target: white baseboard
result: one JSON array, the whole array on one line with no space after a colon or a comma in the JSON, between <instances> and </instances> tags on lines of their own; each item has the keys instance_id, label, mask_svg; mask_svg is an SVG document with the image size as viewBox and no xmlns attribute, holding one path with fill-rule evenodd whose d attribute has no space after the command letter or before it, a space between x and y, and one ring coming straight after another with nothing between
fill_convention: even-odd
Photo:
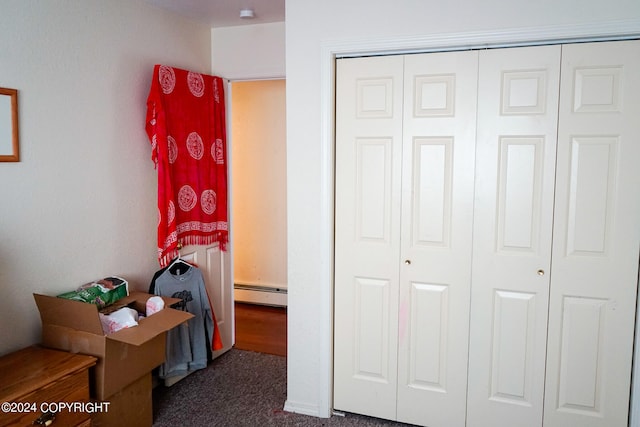
<instances>
[{"instance_id":1,"label":"white baseboard","mask_svg":"<svg viewBox=\"0 0 640 427\"><path fill-rule=\"evenodd\" d=\"M318 406L300 402L296 402L288 400L285 401L284 409L285 411L295 413L312 416L318 418L322 418Z\"/></svg>"},{"instance_id":2,"label":"white baseboard","mask_svg":"<svg viewBox=\"0 0 640 427\"><path fill-rule=\"evenodd\" d=\"M285 289L257 285L235 284L234 287L234 300L237 302L286 307L287 305L287 290Z\"/></svg>"}]
</instances>

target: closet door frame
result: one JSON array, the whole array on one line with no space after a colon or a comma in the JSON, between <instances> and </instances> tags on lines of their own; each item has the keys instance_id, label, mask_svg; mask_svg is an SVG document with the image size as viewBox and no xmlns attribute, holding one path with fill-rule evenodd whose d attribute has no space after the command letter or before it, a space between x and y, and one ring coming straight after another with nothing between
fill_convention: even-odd
<instances>
[{"instance_id":1,"label":"closet door frame","mask_svg":"<svg viewBox=\"0 0 640 427\"><path fill-rule=\"evenodd\" d=\"M637 20L627 19L603 24L595 28L590 24L555 25L538 28L490 31L461 32L413 37L399 37L329 41L320 41L320 85L319 90L321 118L320 143L320 176L318 188L321 203L319 227L322 238L318 243L320 271L319 282L328 284L321 289L318 299L320 318L319 326L318 399L317 406L288 399L285 403L285 410L328 418L332 414L333 388L332 384L333 370L333 275L334 243L334 157L335 57L356 56L375 54L392 54L411 51L425 52L494 47L523 46L568 42L614 40L640 38L640 25ZM635 397L640 394L640 377L635 370L632 380L635 385L631 400L631 420L640 418L640 398ZM634 343L640 342L638 334Z\"/></svg>"}]
</instances>

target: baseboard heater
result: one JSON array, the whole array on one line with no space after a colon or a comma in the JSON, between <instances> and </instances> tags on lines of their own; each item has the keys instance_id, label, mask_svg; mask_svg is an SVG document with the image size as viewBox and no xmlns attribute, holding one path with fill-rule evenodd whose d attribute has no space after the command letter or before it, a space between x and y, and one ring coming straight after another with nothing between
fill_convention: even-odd
<instances>
[{"instance_id":1,"label":"baseboard heater","mask_svg":"<svg viewBox=\"0 0 640 427\"><path fill-rule=\"evenodd\" d=\"M249 284L235 283L234 286L234 300L237 302L286 307L287 305L287 289L275 287Z\"/></svg>"}]
</instances>

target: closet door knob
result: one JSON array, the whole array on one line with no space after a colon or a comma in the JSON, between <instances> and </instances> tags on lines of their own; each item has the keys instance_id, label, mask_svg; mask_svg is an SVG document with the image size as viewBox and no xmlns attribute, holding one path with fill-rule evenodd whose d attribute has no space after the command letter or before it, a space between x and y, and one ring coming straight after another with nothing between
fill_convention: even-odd
<instances>
[{"instance_id":1,"label":"closet door knob","mask_svg":"<svg viewBox=\"0 0 640 427\"><path fill-rule=\"evenodd\" d=\"M410 265L411 264L411 260L408 259L403 262L407 265Z\"/></svg>"},{"instance_id":2,"label":"closet door knob","mask_svg":"<svg viewBox=\"0 0 640 427\"><path fill-rule=\"evenodd\" d=\"M545 271L541 269L540 268L537 272L537 273L539 276L543 276L545 275Z\"/></svg>"}]
</instances>

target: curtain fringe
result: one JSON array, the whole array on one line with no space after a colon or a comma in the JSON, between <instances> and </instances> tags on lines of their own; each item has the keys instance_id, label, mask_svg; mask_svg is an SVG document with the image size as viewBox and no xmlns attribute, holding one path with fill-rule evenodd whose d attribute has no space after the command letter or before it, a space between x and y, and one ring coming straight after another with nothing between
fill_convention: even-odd
<instances>
[{"instance_id":1,"label":"curtain fringe","mask_svg":"<svg viewBox=\"0 0 640 427\"><path fill-rule=\"evenodd\" d=\"M223 232L220 232L213 235L199 236L189 236L179 237L176 244L169 248L163 253L160 254L159 261L161 267L164 268L174 259L180 255L179 249L177 247L178 242L183 245L199 245L204 246L218 243L220 250L225 251L227 250L227 242L228 244L227 234Z\"/></svg>"}]
</instances>

